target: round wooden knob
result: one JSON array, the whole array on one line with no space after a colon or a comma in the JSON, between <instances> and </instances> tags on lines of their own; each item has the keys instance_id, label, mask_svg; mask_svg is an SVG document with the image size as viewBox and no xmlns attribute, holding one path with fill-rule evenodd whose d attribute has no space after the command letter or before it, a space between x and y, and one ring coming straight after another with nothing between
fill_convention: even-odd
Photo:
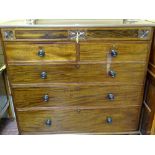
<instances>
[{"instance_id":1,"label":"round wooden knob","mask_svg":"<svg viewBox=\"0 0 155 155\"><path fill-rule=\"evenodd\" d=\"M118 52L114 49L112 49L110 54L111 54L112 57L116 57L118 54Z\"/></svg>"},{"instance_id":2,"label":"round wooden knob","mask_svg":"<svg viewBox=\"0 0 155 155\"><path fill-rule=\"evenodd\" d=\"M109 76L113 77L112 78L116 77L116 72L112 70L109 71Z\"/></svg>"},{"instance_id":3,"label":"round wooden knob","mask_svg":"<svg viewBox=\"0 0 155 155\"><path fill-rule=\"evenodd\" d=\"M38 56L40 57L44 57L45 55L45 51L42 49L41 48L38 52Z\"/></svg>"},{"instance_id":4,"label":"round wooden knob","mask_svg":"<svg viewBox=\"0 0 155 155\"><path fill-rule=\"evenodd\" d=\"M106 120L107 123L110 124L112 123L112 117L107 117Z\"/></svg>"},{"instance_id":5,"label":"round wooden knob","mask_svg":"<svg viewBox=\"0 0 155 155\"><path fill-rule=\"evenodd\" d=\"M107 96L108 99L110 100L114 100L115 96L111 93L110 92Z\"/></svg>"},{"instance_id":6,"label":"round wooden knob","mask_svg":"<svg viewBox=\"0 0 155 155\"><path fill-rule=\"evenodd\" d=\"M48 94L47 94L43 96L43 100L46 102L48 102L49 98Z\"/></svg>"},{"instance_id":7,"label":"round wooden knob","mask_svg":"<svg viewBox=\"0 0 155 155\"><path fill-rule=\"evenodd\" d=\"M46 127L47 126L51 126L52 124L52 120L51 119L47 119L45 122Z\"/></svg>"},{"instance_id":8,"label":"round wooden knob","mask_svg":"<svg viewBox=\"0 0 155 155\"><path fill-rule=\"evenodd\" d=\"M42 72L40 75L40 76L42 79L46 79L47 77L47 73L46 72Z\"/></svg>"}]
</instances>

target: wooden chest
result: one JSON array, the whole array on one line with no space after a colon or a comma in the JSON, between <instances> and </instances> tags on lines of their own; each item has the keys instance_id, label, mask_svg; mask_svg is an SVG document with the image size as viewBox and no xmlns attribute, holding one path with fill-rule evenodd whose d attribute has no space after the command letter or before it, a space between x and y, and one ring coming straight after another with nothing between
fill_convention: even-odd
<instances>
[{"instance_id":1,"label":"wooden chest","mask_svg":"<svg viewBox=\"0 0 155 155\"><path fill-rule=\"evenodd\" d=\"M139 126L145 79L152 35L152 29L148 27L116 28L106 28L100 27L96 28L90 27L60 27L58 28L2 28L1 31L7 64L7 70L12 91L13 99L15 107L19 130L21 134L60 133L82 133L105 134L126 134L139 133Z\"/></svg>"}]
</instances>

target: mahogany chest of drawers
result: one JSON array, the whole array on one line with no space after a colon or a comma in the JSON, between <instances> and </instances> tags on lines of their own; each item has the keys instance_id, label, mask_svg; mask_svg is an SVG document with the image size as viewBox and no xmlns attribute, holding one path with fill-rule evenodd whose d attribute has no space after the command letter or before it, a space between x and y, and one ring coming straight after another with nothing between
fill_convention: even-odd
<instances>
[{"instance_id":1,"label":"mahogany chest of drawers","mask_svg":"<svg viewBox=\"0 0 155 155\"><path fill-rule=\"evenodd\" d=\"M9 80L11 87L18 125L20 134L64 133L81 133L104 134L126 134L139 133L139 126L144 87L150 49L152 34L152 28L148 27L139 27L123 28L113 27L109 28L97 27L65 27L43 28L2 28L1 32L7 65L7 71Z\"/></svg>"}]
</instances>

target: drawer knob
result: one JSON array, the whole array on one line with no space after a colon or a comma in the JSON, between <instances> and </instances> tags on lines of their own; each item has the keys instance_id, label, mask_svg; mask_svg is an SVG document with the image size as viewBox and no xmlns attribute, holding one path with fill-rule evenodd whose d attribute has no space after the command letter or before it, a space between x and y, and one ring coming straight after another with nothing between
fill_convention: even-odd
<instances>
[{"instance_id":1,"label":"drawer knob","mask_svg":"<svg viewBox=\"0 0 155 155\"><path fill-rule=\"evenodd\" d=\"M113 77L112 78L116 77L116 72L112 70L109 71L109 76Z\"/></svg>"},{"instance_id":2,"label":"drawer knob","mask_svg":"<svg viewBox=\"0 0 155 155\"><path fill-rule=\"evenodd\" d=\"M41 48L38 52L38 56L40 57L44 57L45 55L45 51L42 49Z\"/></svg>"},{"instance_id":3,"label":"drawer knob","mask_svg":"<svg viewBox=\"0 0 155 155\"><path fill-rule=\"evenodd\" d=\"M45 122L46 127L47 126L51 126L52 124L52 123L51 119L47 119Z\"/></svg>"},{"instance_id":4,"label":"drawer knob","mask_svg":"<svg viewBox=\"0 0 155 155\"><path fill-rule=\"evenodd\" d=\"M111 54L112 57L116 57L118 54L118 52L114 49L112 49L110 54Z\"/></svg>"},{"instance_id":5,"label":"drawer knob","mask_svg":"<svg viewBox=\"0 0 155 155\"><path fill-rule=\"evenodd\" d=\"M106 121L108 124L112 124L112 117L108 117L107 116Z\"/></svg>"},{"instance_id":6,"label":"drawer knob","mask_svg":"<svg viewBox=\"0 0 155 155\"><path fill-rule=\"evenodd\" d=\"M46 72L42 72L40 75L42 79L46 79L47 77L47 73Z\"/></svg>"},{"instance_id":7,"label":"drawer knob","mask_svg":"<svg viewBox=\"0 0 155 155\"><path fill-rule=\"evenodd\" d=\"M49 96L47 94L43 96L43 100L46 102L48 102L49 98Z\"/></svg>"},{"instance_id":8,"label":"drawer knob","mask_svg":"<svg viewBox=\"0 0 155 155\"><path fill-rule=\"evenodd\" d=\"M110 100L114 100L115 96L111 93L110 92L107 96L108 99Z\"/></svg>"}]
</instances>

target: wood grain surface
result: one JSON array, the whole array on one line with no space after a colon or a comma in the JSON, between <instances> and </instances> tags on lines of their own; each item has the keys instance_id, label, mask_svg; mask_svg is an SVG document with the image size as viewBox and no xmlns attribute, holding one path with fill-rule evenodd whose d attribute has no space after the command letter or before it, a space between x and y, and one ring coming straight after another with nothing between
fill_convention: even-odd
<instances>
[{"instance_id":1,"label":"wood grain surface","mask_svg":"<svg viewBox=\"0 0 155 155\"><path fill-rule=\"evenodd\" d=\"M121 108L115 109L79 109L64 109L52 110L30 111L18 111L19 125L21 130L21 134L23 132L57 132L75 132L80 133L80 132L84 133L107 132L119 132L136 131L138 130L138 126L140 109L139 107L135 108L131 108L125 109L126 108L119 109ZM108 124L106 120L108 116L112 118L112 123ZM52 123L52 125L47 127L46 122L49 118L50 119Z\"/></svg>"},{"instance_id":2,"label":"wood grain surface","mask_svg":"<svg viewBox=\"0 0 155 155\"><path fill-rule=\"evenodd\" d=\"M79 28L75 27L69 27L67 28L2 28L2 30L3 40L7 40L4 36L5 31L13 31L14 36L12 40L8 40L11 41L26 41L41 40L46 41L50 40L57 41L65 41L72 40L70 36L69 30L70 31L80 31L85 33L85 39L88 40L150 40L152 36L152 29L149 27L136 27L130 28L132 27L125 28L121 27L117 28L113 27L109 28L98 27L94 28L90 27L90 28L83 27ZM140 37L141 31L148 31L148 34L144 37Z\"/></svg>"},{"instance_id":3,"label":"wood grain surface","mask_svg":"<svg viewBox=\"0 0 155 155\"><path fill-rule=\"evenodd\" d=\"M16 30L15 33L16 38L19 39L53 39L53 40L57 39L60 40L58 39L64 40L68 39L68 31L66 30Z\"/></svg>"},{"instance_id":4,"label":"wood grain surface","mask_svg":"<svg viewBox=\"0 0 155 155\"><path fill-rule=\"evenodd\" d=\"M145 62L148 56L149 46L149 44L147 43L141 43L123 42L110 42L106 43L102 42L101 43L95 42L81 42L80 45L80 61L107 61L108 57L110 57L111 50L113 49L117 51L117 55L118 56L110 58L113 59L110 61L115 62L124 62L133 61L131 62L141 61Z\"/></svg>"},{"instance_id":5,"label":"wood grain surface","mask_svg":"<svg viewBox=\"0 0 155 155\"><path fill-rule=\"evenodd\" d=\"M15 42L17 43L8 42L6 43L5 44L5 49L8 62L12 61L14 62L19 61L17 62L30 61L40 61L44 62L49 61L75 61L76 59L76 51L75 44L73 43L54 43L50 42L45 44L43 43L30 43L32 42L25 43ZM38 56L38 52L39 50L43 50L45 52L45 56L43 57Z\"/></svg>"},{"instance_id":6,"label":"wood grain surface","mask_svg":"<svg viewBox=\"0 0 155 155\"><path fill-rule=\"evenodd\" d=\"M76 45L73 43L59 43L49 42L45 44L46 43L26 42L18 42L14 43L10 42L6 42L5 45L5 49L8 62L18 62L29 61L27 62L35 61L39 62L54 61L75 61L76 59ZM79 51L80 57L80 61L107 61L107 59L110 55L112 49L115 49L118 53L117 57L113 58L112 59L113 62L140 61L145 62L147 58L149 49L149 44L144 42L140 43L134 43L134 44L130 42L107 42L109 43L101 42L81 42ZM39 57L37 52L41 49L45 51L45 56L43 57Z\"/></svg>"},{"instance_id":7,"label":"wood grain surface","mask_svg":"<svg viewBox=\"0 0 155 155\"><path fill-rule=\"evenodd\" d=\"M151 128L153 128L153 121L155 113L155 78L154 78L150 75L148 75L147 80L148 84L145 90L145 94L146 93L144 98L145 104L146 102L147 107L143 105L143 110L142 121L141 130L143 134L151 134ZM149 106L150 112L148 109Z\"/></svg>"},{"instance_id":8,"label":"wood grain surface","mask_svg":"<svg viewBox=\"0 0 155 155\"><path fill-rule=\"evenodd\" d=\"M55 82L59 83L60 82L64 82L68 83L73 82L77 83L80 82L124 82L132 84L132 83L143 84L144 80L144 74L145 76L144 70L146 66L145 64L112 64L110 68L117 73L115 79L108 75L107 70L107 65L105 64L80 64L80 67L75 64L65 64L47 65L43 65L37 64L39 65L19 65L21 66L15 65L11 65L8 67L8 71L12 84L21 83L46 83ZM47 78L45 79L41 79L41 75L42 71L47 73Z\"/></svg>"},{"instance_id":9,"label":"wood grain surface","mask_svg":"<svg viewBox=\"0 0 155 155\"><path fill-rule=\"evenodd\" d=\"M58 84L56 85L51 85L50 87L46 87L40 88L41 87L23 88L25 87L19 88L14 88L13 90L14 98L14 102L16 106L16 108L37 107L48 107L57 106L55 107L64 106L100 106L109 107L130 106L141 105L141 100L143 93L143 85L131 86L133 85L113 85L111 84L110 86L89 84ZM114 95L114 100L109 100L108 98L108 94L111 93ZM43 100L44 95L48 95L49 98L47 102Z\"/></svg>"},{"instance_id":10,"label":"wood grain surface","mask_svg":"<svg viewBox=\"0 0 155 155\"><path fill-rule=\"evenodd\" d=\"M150 54L150 58L148 68L148 73L146 79L146 83L144 97L145 104L143 104L143 108L141 117L142 117L141 129L140 129L143 134L155 134L154 131L154 127L155 129L153 122L155 115L155 33L152 33L154 34L153 37L151 50ZM153 31L155 32L155 30Z\"/></svg>"}]
</instances>

